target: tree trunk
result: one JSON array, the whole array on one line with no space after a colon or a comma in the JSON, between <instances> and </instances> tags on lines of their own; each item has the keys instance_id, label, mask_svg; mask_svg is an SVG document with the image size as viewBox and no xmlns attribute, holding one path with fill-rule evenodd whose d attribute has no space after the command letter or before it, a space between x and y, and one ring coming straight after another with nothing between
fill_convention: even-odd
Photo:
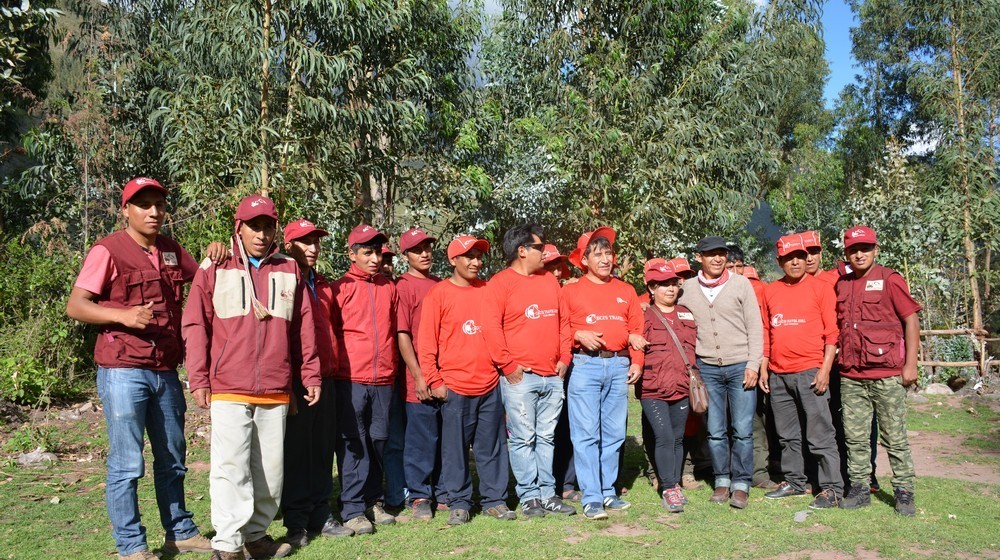
<instances>
[{"instance_id":1,"label":"tree trunk","mask_svg":"<svg viewBox=\"0 0 1000 560\"><path fill-rule=\"evenodd\" d=\"M269 150L267 133L266 129L268 124L269 114L269 76L270 72L269 61L271 14L271 0L263 0L263 22L262 26L264 58L262 68L259 133L260 137L260 147L262 156L261 169L261 194L267 196L270 189L269 164Z\"/></svg>"}]
</instances>

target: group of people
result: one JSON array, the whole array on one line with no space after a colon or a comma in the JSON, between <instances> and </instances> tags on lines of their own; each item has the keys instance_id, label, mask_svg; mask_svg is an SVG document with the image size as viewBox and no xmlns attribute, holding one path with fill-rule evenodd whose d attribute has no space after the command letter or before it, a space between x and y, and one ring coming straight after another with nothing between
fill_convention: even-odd
<instances>
[{"instance_id":1,"label":"group of people","mask_svg":"<svg viewBox=\"0 0 1000 560\"><path fill-rule=\"evenodd\" d=\"M806 495L805 462L817 462L819 487L812 506L853 508L869 505L870 433L875 415L892 465L897 512L913 516L913 471L905 430L904 386L916 381L917 306L899 274L878 264L875 232L861 225L845 232L845 262L835 271L818 272L820 238L813 232L784 236L776 244L783 278L765 287L727 267L728 246L721 237L705 237L696 246L697 274L683 258L646 262L642 294L616 276L615 230L605 226L582 234L568 257L546 242L542 227L530 223L508 229L500 248L507 266L487 281L479 277L490 242L471 236L456 236L444 249L452 271L444 280L431 274L437 240L419 227L402 233L397 246L409 269L393 280L388 237L369 224L356 227L347 236L348 272L331 282L315 271L325 231L304 218L287 222L278 241L278 214L272 199L257 194L240 201L229 246L214 243L200 266L178 243L161 234L168 190L152 178L135 178L124 186L121 205L125 228L99 241L88 253L66 306L70 317L101 327L94 352L109 441L106 505L120 559L153 558L140 519L136 489L143 472L144 436L152 444L154 484L167 553L210 552L218 559L283 557L312 538L369 534L407 507L415 519L429 519L446 508L450 526L467 523L474 506L469 454L476 460L481 514L503 521L518 518L507 505L509 472L514 474L520 516L576 515L578 499L585 517L598 520L629 506L616 487L626 431L628 386L633 385L642 406L644 429L664 509L679 513L687 502L680 485L691 383L699 379L708 391L706 422L715 489L710 501L745 508L753 479L757 391L770 394L769 410L780 441L784 482L769 489L767 499ZM184 503L186 399L176 370L183 360L194 403L211 412L210 497L214 539L202 537ZM842 478L830 396L835 385L840 389L849 478ZM280 510L288 533L282 543L266 532ZM342 491L334 501L333 461ZM580 490L563 491L571 478ZM583 272L573 279L567 262ZM193 283L184 303L184 284Z\"/></svg>"}]
</instances>

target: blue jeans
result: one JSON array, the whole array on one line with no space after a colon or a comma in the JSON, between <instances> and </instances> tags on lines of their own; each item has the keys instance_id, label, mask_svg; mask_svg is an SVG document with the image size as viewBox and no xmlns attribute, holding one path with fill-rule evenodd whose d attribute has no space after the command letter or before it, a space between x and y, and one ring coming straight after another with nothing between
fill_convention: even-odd
<instances>
[{"instance_id":1,"label":"blue jeans","mask_svg":"<svg viewBox=\"0 0 1000 560\"><path fill-rule=\"evenodd\" d=\"M567 405L569 410L570 430L574 451L573 457L577 478L582 494L582 503L601 502L604 497L616 497L615 484L619 469L619 452L625 440L627 413L627 380L630 361L627 357L600 358L577 353L573 358L572 369L567 387Z\"/></svg>"},{"instance_id":2,"label":"blue jeans","mask_svg":"<svg viewBox=\"0 0 1000 560\"><path fill-rule=\"evenodd\" d=\"M548 499L556 494L553 472L554 440L555 428L563 405L564 395L562 380L557 376L543 376L526 372L518 384L510 384L504 376L500 381L504 405L506 410L509 435L509 451L511 468L517 481L516 490L521 503L536 498Z\"/></svg>"},{"instance_id":3,"label":"blue jeans","mask_svg":"<svg viewBox=\"0 0 1000 560\"><path fill-rule=\"evenodd\" d=\"M192 513L186 509L184 491L186 444L184 433L185 398L176 371L157 371L129 368L100 368L97 375L98 391L104 410L109 443L106 485L106 505L118 551L122 556L148 549L145 527L141 524L137 492L138 480L144 476L145 467L143 455L144 433L148 434L153 457L154 488L161 522L167 540L183 540L199 534Z\"/></svg>"},{"instance_id":4,"label":"blue jeans","mask_svg":"<svg viewBox=\"0 0 1000 560\"><path fill-rule=\"evenodd\" d=\"M721 366L708 364L698 358L697 363L709 397L709 405L707 415L708 445L713 467L716 487L730 487L732 491L741 490L749 493L753 470L753 421L756 405L756 389L743 389L743 382L746 366L745 362ZM732 430L732 444L730 447L729 432L730 426Z\"/></svg>"},{"instance_id":5,"label":"blue jeans","mask_svg":"<svg viewBox=\"0 0 1000 560\"><path fill-rule=\"evenodd\" d=\"M396 386L394 389L389 411L388 439L385 445L384 461L385 469L385 503L392 506L405 505L409 493L406 484L404 466L405 435L407 428L407 418L404 388Z\"/></svg>"}]
</instances>

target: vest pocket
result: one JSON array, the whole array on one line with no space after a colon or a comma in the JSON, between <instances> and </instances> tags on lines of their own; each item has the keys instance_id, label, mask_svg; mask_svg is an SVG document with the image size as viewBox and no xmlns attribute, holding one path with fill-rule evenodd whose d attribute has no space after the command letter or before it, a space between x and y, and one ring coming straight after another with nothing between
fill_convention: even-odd
<instances>
[{"instance_id":1,"label":"vest pocket","mask_svg":"<svg viewBox=\"0 0 1000 560\"><path fill-rule=\"evenodd\" d=\"M126 306L132 306L143 305L148 302L161 303L164 301L161 285L161 278L158 272L154 270L140 270L125 274L123 278L126 288Z\"/></svg>"},{"instance_id":2,"label":"vest pocket","mask_svg":"<svg viewBox=\"0 0 1000 560\"><path fill-rule=\"evenodd\" d=\"M885 330L874 330L869 328L861 331L861 338L863 354L865 365L873 367L892 368L901 366L903 362L902 355L902 341L896 332Z\"/></svg>"}]
</instances>

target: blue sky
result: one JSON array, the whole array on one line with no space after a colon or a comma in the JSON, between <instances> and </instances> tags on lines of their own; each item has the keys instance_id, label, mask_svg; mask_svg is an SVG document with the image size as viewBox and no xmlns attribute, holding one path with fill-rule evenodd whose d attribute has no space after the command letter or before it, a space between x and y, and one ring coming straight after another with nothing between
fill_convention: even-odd
<instances>
[{"instance_id":1,"label":"blue sky","mask_svg":"<svg viewBox=\"0 0 1000 560\"><path fill-rule=\"evenodd\" d=\"M824 29L824 39L826 43L826 57L830 70L829 78L824 90L824 95L828 108L832 108L842 88L853 81L856 71L853 67L855 61L851 53L850 27L858 25L856 19L844 0L827 0L824 6L824 11L822 20Z\"/></svg>"}]
</instances>

